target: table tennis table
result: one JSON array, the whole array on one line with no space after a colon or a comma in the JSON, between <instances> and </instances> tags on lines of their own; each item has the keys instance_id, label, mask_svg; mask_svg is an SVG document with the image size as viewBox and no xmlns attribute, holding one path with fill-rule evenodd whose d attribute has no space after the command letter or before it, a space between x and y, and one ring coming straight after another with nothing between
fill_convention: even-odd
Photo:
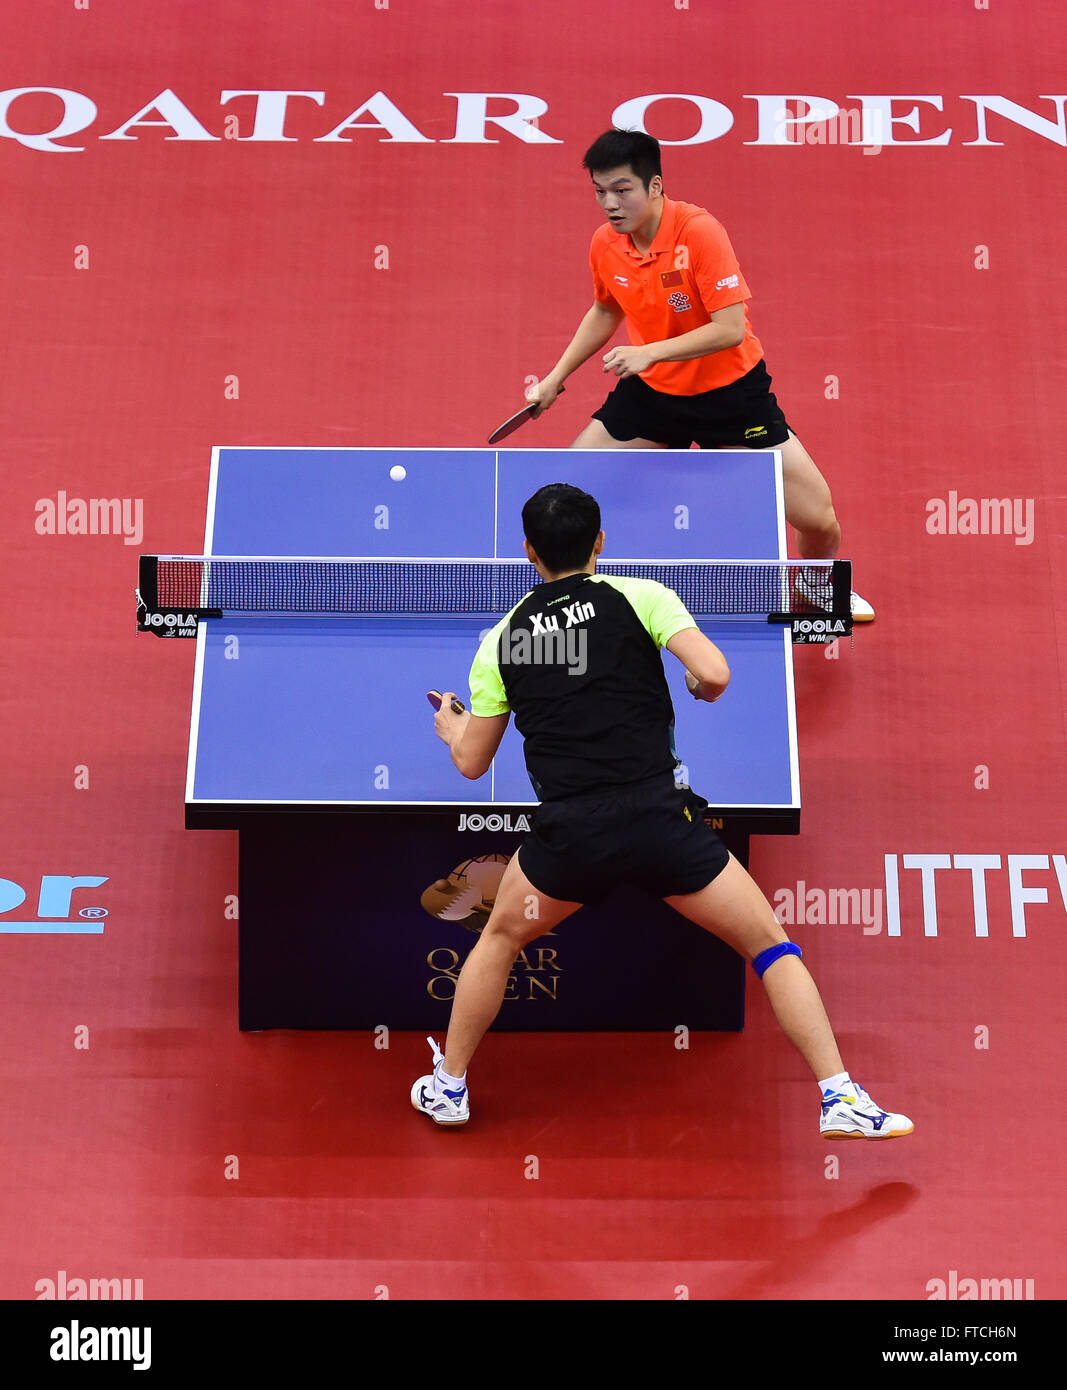
<instances>
[{"instance_id":1,"label":"table tennis table","mask_svg":"<svg viewBox=\"0 0 1067 1390\"><path fill-rule=\"evenodd\" d=\"M187 827L240 830L241 1027L422 1027L442 1018L441 989L404 994L404 963L391 957L405 912L439 936L443 927L418 909L418 833L430 834L425 873L448 873L451 853L513 852L537 803L523 762L521 735L509 728L490 773L475 783L462 778L434 733L425 691L452 689L469 702L466 678L480 635L492 622L477 615L342 618L254 613L202 621L198 627L185 805ZM216 448L212 456L204 556L508 559L523 557L520 511L526 499L546 482L567 481L598 498L606 537L603 560L786 559L781 457L777 452L400 449ZM790 631L761 617L699 623L724 651L732 671L731 689L713 707L689 698L679 662L665 654L676 713L675 741L684 779L709 802L712 822L746 863L749 833L797 833L800 795ZM744 997L737 956L715 941L655 903L638 915L660 922L678 957L676 975L665 965L662 1005L625 1023L633 996L618 982L612 1027L662 1027L664 1018L687 1023L670 991L701 962L698 974L718 973L721 998L705 981L691 999L695 1027L741 1027ZM596 1027L595 1010L557 1007L545 1022L504 1009L499 1027ZM352 972L377 981L362 1004L353 1003ZM471 941L455 930L437 966Z\"/></svg>"}]
</instances>

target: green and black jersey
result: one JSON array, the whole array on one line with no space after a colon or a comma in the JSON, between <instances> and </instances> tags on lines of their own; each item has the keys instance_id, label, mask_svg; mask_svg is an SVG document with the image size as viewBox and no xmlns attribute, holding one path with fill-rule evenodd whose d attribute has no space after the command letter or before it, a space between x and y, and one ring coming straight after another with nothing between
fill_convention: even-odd
<instances>
[{"instance_id":1,"label":"green and black jersey","mask_svg":"<svg viewBox=\"0 0 1067 1390\"><path fill-rule=\"evenodd\" d=\"M551 801L650 778L674 769L673 733L674 711L659 651L676 633L697 625L676 593L657 581L601 575L575 574L531 590L482 640L470 672L471 713L487 718L514 711L516 729L524 736L526 767L539 800Z\"/></svg>"}]
</instances>

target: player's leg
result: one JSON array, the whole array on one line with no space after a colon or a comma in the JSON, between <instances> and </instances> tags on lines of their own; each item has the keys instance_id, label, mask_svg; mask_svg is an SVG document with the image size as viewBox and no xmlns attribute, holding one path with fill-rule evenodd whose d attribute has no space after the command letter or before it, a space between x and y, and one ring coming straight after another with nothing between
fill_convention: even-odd
<instances>
[{"instance_id":1,"label":"player's leg","mask_svg":"<svg viewBox=\"0 0 1067 1390\"><path fill-rule=\"evenodd\" d=\"M444 1054L432 1040L435 1074L418 1079L411 1093L412 1104L440 1124L462 1124L469 1118L465 1072L474 1052L499 1011L517 954L530 942L552 930L587 901L598 899L611 883L597 860L603 856L605 838L610 849L616 838L608 816L595 814L602 798L579 796L540 804L530 832L508 864L500 882L493 908L478 942L466 960L458 978Z\"/></svg>"},{"instance_id":2,"label":"player's leg","mask_svg":"<svg viewBox=\"0 0 1067 1390\"><path fill-rule=\"evenodd\" d=\"M677 401L675 409L688 423L700 448L747 448L761 453L775 448L781 452L786 520L797 531L797 546L802 559L832 560L840 549L841 533L829 486L805 448L790 427L773 391L765 362L761 359L750 371L733 383ZM823 567L802 574L798 585L803 596L818 607L828 607L831 599L830 578ZM855 622L870 622L875 616L872 606L853 592L851 613Z\"/></svg>"},{"instance_id":3,"label":"player's leg","mask_svg":"<svg viewBox=\"0 0 1067 1390\"><path fill-rule=\"evenodd\" d=\"M725 868L703 889L694 893L664 899L675 910L725 941L758 968L772 1009L782 1029L806 1061L816 1080L824 1087L820 1131L828 1137L887 1138L912 1133L913 1125L907 1117L882 1111L845 1071L834 1034L815 982L797 954L784 954L760 968L760 959L768 949L789 941L762 892L739 862L731 855Z\"/></svg>"},{"instance_id":4,"label":"player's leg","mask_svg":"<svg viewBox=\"0 0 1067 1390\"><path fill-rule=\"evenodd\" d=\"M832 559L837 553L841 538L841 529L837 519L829 486L799 439L790 431L789 438L779 446L782 457L786 520L796 531L800 557L814 559Z\"/></svg>"},{"instance_id":5,"label":"player's leg","mask_svg":"<svg viewBox=\"0 0 1067 1390\"><path fill-rule=\"evenodd\" d=\"M462 1125L469 1117L466 1071L474 1052L501 1008L510 972L521 949L578 910L581 904L553 899L537 890L522 871L517 853L510 861L502 877L490 917L461 969L451 1012L444 1054L432 1039L434 1072L416 1080L411 1091L411 1104L441 1125Z\"/></svg>"},{"instance_id":6,"label":"player's leg","mask_svg":"<svg viewBox=\"0 0 1067 1390\"><path fill-rule=\"evenodd\" d=\"M592 419L570 446L573 449L666 449L667 445L641 438L635 438L627 440L620 440L613 437L599 419Z\"/></svg>"},{"instance_id":7,"label":"player's leg","mask_svg":"<svg viewBox=\"0 0 1067 1390\"><path fill-rule=\"evenodd\" d=\"M452 1007L445 1049L446 1073L461 1078L480 1041L501 1008L509 974L519 951L579 909L580 903L559 901L539 892L523 872L516 853L504 872L490 917L461 970Z\"/></svg>"},{"instance_id":8,"label":"player's leg","mask_svg":"<svg viewBox=\"0 0 1067 1390\"><path fill-rule=\"evenodd\" d=\"M721 873L698 893L664 899L672 908L722 939L749 962L765 950L789 939L759 887L733 855ZM843 1071L836 1040L814 981L798 956L782 956L766 972L762 980L778 1022L819 1080Z\"/></svg>"},{"instance_id":9,"label":"player's leg","mask_svg":"<svg viewBox=\"0 0 1067 1390\"><path fill-rule=\"evenodd\" d=\"M840 547L841 529L837 519L829 486L799 439L790 430L788 438L778 446L782 454L786 520L796 529L798 549L804 559L832 559ZM873 606L854 591L852 597L852 615L855 622L871 622L875 616ZM828 600L828 593L823 593L821 581L815 580L815 592L810 595L813 601Z\"/></svg>"},{"instance_id":10,"label":"player's leg","mask_svg":"<svg viewBox=\"0 0 1067 1390\"><path fill-rule=\"evenodd\" d=\"M811 559L833 559L837 554L841 539L841 529L837 519L829 486L799 439L790 431L788 439L778 446L782 456L786 520L796 529L798 549L801 557ZM864 599L853 591L852 600L852 615L855 622L869 622L875 618L874 608Z\"/></svg>"}]
</instances>

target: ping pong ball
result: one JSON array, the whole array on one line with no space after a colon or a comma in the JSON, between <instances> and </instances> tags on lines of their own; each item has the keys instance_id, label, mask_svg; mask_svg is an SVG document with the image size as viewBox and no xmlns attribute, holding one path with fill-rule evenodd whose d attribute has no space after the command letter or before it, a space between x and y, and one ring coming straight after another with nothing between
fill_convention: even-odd
<instances>
[{"instance_id":1,"label":"ping pong ball","mask_svg":"<svg viewBox=\"0 0 1067 1390\"><path fill-rule=\"evenodd\" d=\"M394 465L390 470L390 478L395 481L402 481L406 476L406 468L400 465Z\"/></svg>"}]
</instances>

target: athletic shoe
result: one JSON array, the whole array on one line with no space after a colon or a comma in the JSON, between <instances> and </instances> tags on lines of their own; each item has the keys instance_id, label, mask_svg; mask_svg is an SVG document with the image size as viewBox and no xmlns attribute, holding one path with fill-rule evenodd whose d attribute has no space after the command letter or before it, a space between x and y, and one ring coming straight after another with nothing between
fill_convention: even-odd
<instances>
[{"instance_id":1,"label":"athletic shoe","mask_svg":"<svg viewBox=\"0 0 1067 1390\"><path fill-rule=\"evenodd\" d=\"M820 1133L823 1138L846 1139L860 1138L877 1140L904 1136L913 1132L913 1122L906 1116L881 1110L858 1083L854 1082L855 1097L843 1092L828 1092L823 1096Z\"/></svg>"},{"instance_id":2,"label":"athletic shoe","mask_svg":"<svg viewBox=\"0 0 1067 1390\"><path fill-rule=\"evenodd\" d=\"M814 566L797 571L795 585L797 594L804 600L817 608L828 610L832 607L832 593L831 572L828 567Z\"/></svg>"},{"instance_id":3,"label":"athletic shoe","mask_svg":"<svg viewBox=\"0 0 1067 1390\"><path fill-rule=\"evenodd\" d=\"M431 1117L436 1124L449 1126L462 1125L469 1120L468 1087L463 1086L457 1090L446 1090L439 1081L438 1074L443 1067L444 1056L435 1040L426 1038L433 1051L434 1072L419 1078L411 1089L411 1103L414 1108Z\"/></svg>"},{"instance_id":4,"label":"athletic shoe","mask_svg":"<svg viewBox=\"0 0 1067 1390\"><path fill-rule=\"evenodd\" d=\"M876 615L872 605L852 590L851 597L851 612L854 623L868 623L874 621Z\"/></svg>"},{"instance_id":5,"label":"athletic shoe","mask_svg":"<svg viewBox=\"0 0 1067 1390\"><path fill-rule=\"evenodd\" d=\"M799 572L796 581L796 591L802 598L816 607L828 611L832 608L832 589L829 569L820 568ZM851 591L851 615L854 623L868 623L874 621L876 615L872 605L854 591Z\"/></svg>"}]
</instances>

